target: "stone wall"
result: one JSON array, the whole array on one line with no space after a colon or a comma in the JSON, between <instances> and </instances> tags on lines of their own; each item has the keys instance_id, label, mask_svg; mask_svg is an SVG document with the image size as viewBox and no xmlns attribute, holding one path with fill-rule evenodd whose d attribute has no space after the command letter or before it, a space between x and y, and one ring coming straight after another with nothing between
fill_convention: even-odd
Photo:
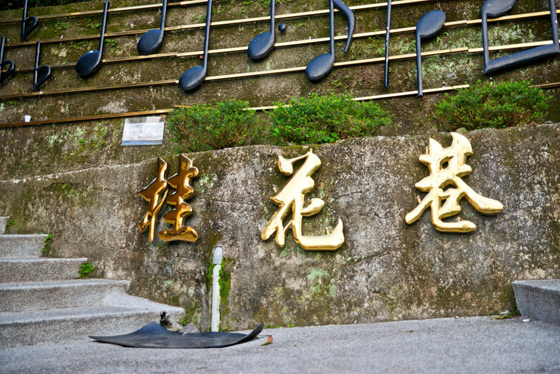
<instances>
[{"instance_id":1,"label":"stone wall","mask_svg":"<svg viewBox=\"0 0 560 374\"><path fill-rule=\"evenodd\" d=\"M52 246L46 256L88 257L99 270L97 276L132 279L131 293L186 307L187 318L203 328L209 327L209 270L213 246L220 245L224 247L227 296L222 299L222 329L248 328L258 322L274 326L353 323L400 319L482 315L513 308L512 280L560 277L560 124L493 130L480 130L464 134L471 142L474 154L467 161L474 171L464 179L478 194L498 200L505 206L503 212L491 217L476 212L464 199L460 217L476 223L477 230L469 234L444 234L432 228L428 211L415 224L407 225L403 219L423 195L413 186L428 174L428 169L417 161L428 145L428 136L381 137L346 140L330 145L307 147L256 146L192 154L201 176L192 183L198 195L190 201L195 213L186 221L200 233L197 243L149 243L146 235L139 232L136 225L148 206L136 192L156 176L157 158L140 161L91 165L70 170L50 170L47 164L38 172L21 177L4 176L0 182L0 212L15 218L10 232L40 232L53 234ZM269 198L289 180L277 170L276 156L292 157L304 154L310 147L321 158L322 166L314 175L315 189L308 197L321 197L326 204L322 212L304 220L304 233L320 235L326 226L332 229L339 217L343 220L346 243L335 252L308 252L297 246L289 232L285 248L260 240L260 232L277 207ZM161 150L173 173L178 169L178 157ZM448 134L437 134L433 137L445 147L451 143ZM159 230L169 226L160 221Z\"/></svg>"}]
</instances>

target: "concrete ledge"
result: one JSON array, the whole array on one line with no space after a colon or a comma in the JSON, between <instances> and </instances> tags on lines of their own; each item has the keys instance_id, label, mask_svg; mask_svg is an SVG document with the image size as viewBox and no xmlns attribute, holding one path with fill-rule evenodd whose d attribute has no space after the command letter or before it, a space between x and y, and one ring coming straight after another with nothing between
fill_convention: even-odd
<instances>
[{"instance_id":1,"label":"concrete ledge","mask_svg":"<svg viewBox=\"0 0 560 374\"><path fill-rule=\"evenodd\" d=\"M50 343L58 343L68 341L88 341L90 335L116 335L130 333L153 321L159 321L161 311L166 311L171 317L171 321L177 321L184 313L184 309L160 304L147 302L143 307L135 308L125 307L105 306L59 309L14 313L0 313L0 348Z\"/></svg>"},{"instance_id":2,"label":"concrete ledge","mask_svg":"<svg viewBox=\"0 0 560 374\"><path fill-rule=\"evenodd\" d=\"M560 279L554 280L546 280L516 281L512 283L518 308L521 314L545 322L560 325Z\"/></svg>"},{"instance_id":3,"label":"concrete ledge","mask_svg":"<svg viewBox=\"0 0 560 374\"><path fill-rule=\"evenodd\" d=\"M0 258L0 283L38 281L47 281L69 279L73 279L78 277L80 264L87 261L87 258Z\"/></svg>"},{"instance_id":4,"label":"concrete ledge","mask_svg":"<svg viewBox=\"0 0 560 374\"><path fill-rule=\"evenodd\" d=\"M24 258L39 257L41 256L41 251L44 246L44 242L48 235L44 234L29 234L25 235L0 235L0 257L20 257Z\"/></svg>"},{"instance_id":5,"label":"concrete ledge","mask_svg":"<svg viewBox=\"0 0 560 374\"><path fill-rule=\"evenodd\" d=\"M129 285L129 281L97 279L89 279L87 280L73 280L42 282L5 283L0 285L0 298L3 302L0 306L0 311L7 312L27 311L54 308L68 308L84 306L100 305L104 303L106 298L113 294L125 295L125 292Z\"/></svg>"}]
</instances>

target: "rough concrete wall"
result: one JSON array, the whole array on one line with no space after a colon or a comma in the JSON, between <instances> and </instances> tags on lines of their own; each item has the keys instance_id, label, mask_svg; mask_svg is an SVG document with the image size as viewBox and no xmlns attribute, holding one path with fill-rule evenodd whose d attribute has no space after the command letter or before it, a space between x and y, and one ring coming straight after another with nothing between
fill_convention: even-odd
<instances>
[{"instance_id":1,"label":"rough concrete wall","mask_svg":"<svg viewBox=\"0 0 560 374\"><path fill-rule=\"evenodd\" d=\"M132 279L132 293L187 307L188 318L204 328L208 326L209 285L207 276L213 247L219 243L225 249L228 296L222 302L223 329L245 328L262 321L269 325L299 325L364 322L397 319L476 315L498 312L512 307L513 297L510 282L516 279L560 277L560 125L543 125L497 130L482 130L466 133L475 153L467 162L474 170L465 180L476 192L502 202L505 210L496 216L486 216L477 212L464 200L460 217L476 223L477 231L464 235L439 233L432 227L428 211L410 227L404 221L405 214L414 208L421 194L413 185L428 174L428 169L417 161L428 145L428 136L382 137L346 140L335 144L312 147L322 160L322 167L314 174L315 190L307 197L320 197L327 203L322 212L304 220L304 234L322 234L325 227L333 228L338 217L343 219L346 243L334 253L307 252L298 247L289 232L285 248L260 240L260 232L277 207L268 199L288 181L276 168L276 155L291 157L305 153L308 147L285 147L257 146L191 154L202 175L192 183L198 195L190 201L195 213L187 222L201 234L198 243L163 244L157 239L152 245L136 226L148 205L135 193L155 177L158 163L155 158L136 163L91 167L0 181L0 212L13 216L17 223L9 229L20 232L44 232L53 234L52 256L88 256L106 277ZM448 135L440 134L434 137L445 147L451 142ZM178 156L166 157L173 173L177 168Z\"/></svg>"}]
</instances>

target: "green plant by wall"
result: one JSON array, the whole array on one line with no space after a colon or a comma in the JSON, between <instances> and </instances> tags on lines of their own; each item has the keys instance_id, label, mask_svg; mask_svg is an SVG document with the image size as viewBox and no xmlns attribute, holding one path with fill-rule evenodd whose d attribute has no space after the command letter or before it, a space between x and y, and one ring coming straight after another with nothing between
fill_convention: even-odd
<instances>
[{"instance_id":1,"label":"green plant by wall","mask_svg":"<svg viewBox=\"0 0 560 374\"><path fill-rule=\"evenodd\" d=\"M10 218L6 224L5 227L5 233L8 233L8 229L9 227L14 225L15 222L13 218Z\"/></svg>"},{"instance_id":2,"label":"green plant by wall","mask_svg":"<svg viewBox=\"0 0 560 374\"><path fill-rule=\"evenodd\" d=\"M80 265L78 278L81 278L88 277L96 271L96 270L92 263L91 263L87 261Z\"/></svg>"},{"instance_id":3,"label":"green plant by wall","mask_svg":"<svg viewBox=\"0 0 560 374\"><path fill-rule=\"evenodd\" d=\"M171 113L168 118L168 124L176 152L194 152L220 149L253 144L257 144L261 134L261 126L254 111L246 110L249 106L247 101L228 100L211 104L194 105L188 108L178 108Z\"/></svg>"},{"instance_id":4,"label":"green plant by wall","mask_svg":"<svg viewBox=\"0 0 560 374\"><path fill-rule=\"evenodd\" d=\"M515 81L511 80L498 83L484 82L479 81L471 87L461 90L456 94L446 94L444 98L436 104L434 116L447 130L463 127L469 130L488 127L495 128L502 128L542 121L548 112L549 102L551 98L546 95L542 89L533 86L531 80Z\"/></svg>"},{"instance_id":5,"label":"green plant by wall","mask_svg":"<svg viewBox=\"0 0 560 374\"><path fill-rule=\"evenodd\" d=\"M391 124L391 114L381 109L375 102L362 102L354 101L352 95L347 94L323 96L314 93L306 97L293 98L286 104L278 103L278 108L270 112L270 135L273 142L279 145L296 144L314 144L329 143L341 139L355 137L373 136L380 127Z\"/></svg>"},{"instance_id":6,"label":"green plant by wall","mask_svg":"<svg viewBox=\"0 0 560 374\"><path fill-rule=\"evenodd\" d=\"M52 240L52 236L49 234L48 234L44 241L44 246L41 251L44 255L45 254L51 249Z\"/></svg>"}]
</instances>

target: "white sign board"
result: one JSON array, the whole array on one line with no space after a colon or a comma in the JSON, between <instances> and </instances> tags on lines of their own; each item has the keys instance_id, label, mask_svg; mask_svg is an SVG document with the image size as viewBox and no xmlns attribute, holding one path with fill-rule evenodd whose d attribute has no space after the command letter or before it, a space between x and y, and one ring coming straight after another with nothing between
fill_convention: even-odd
<instances>
[{"instance_id":1,"label":"white sign board","mask_svg":"<svg viewBox=\"0 0 560 374\"><path fill-rule=\"evenodd\" d=\"M151 116L149 117L145 117L127 118L124 125L122 141L122 146L141 145L160 145L163 143L164 127L164 121L162 117L158 116Z\"/></svg>"}]
</instances>

